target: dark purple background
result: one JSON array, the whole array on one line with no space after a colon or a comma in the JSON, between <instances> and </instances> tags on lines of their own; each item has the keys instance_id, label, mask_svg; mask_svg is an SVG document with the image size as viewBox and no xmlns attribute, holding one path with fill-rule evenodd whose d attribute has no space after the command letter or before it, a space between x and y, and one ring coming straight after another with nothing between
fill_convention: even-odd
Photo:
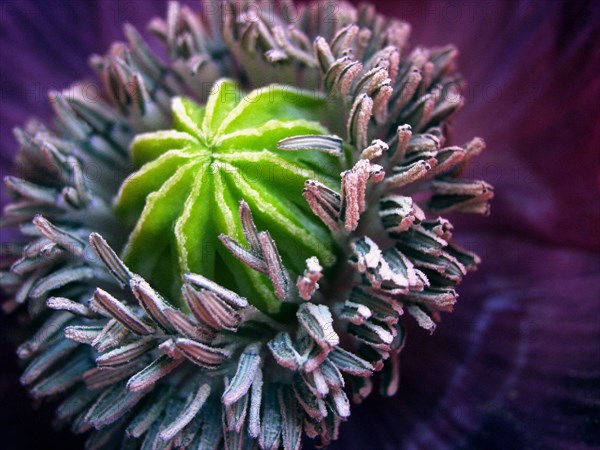
<instances>
[{"instance_id":1,"label":"dark purple background","mask_svg":"<svg viewBox=\"0 0 600 450\"><path fill-rule=\"evenodd\" d=\"M497 188L491 217L451 217L461 243L478 251L485 261L479 271L467 277L459 291L461 295L455 313L445 317L432 338L412 326L402 362L402 383L398 396L387 400L372 396L365 404L354 408L350 423L344 425L336 449L386 449L411 448L489 449L552 448L579 449L600 448L600 113L600 1L412 1L375 1L382 12L402 18L413 24L412 44L433 46L454 43L461 50L460 67L467 81L466 106L454 120L454 142L460 145L476 135L485 138L489 148L474 164L470 176L485 179ZM88 54L106 51L111 41L123 38L119 26L128 20L141 29L150 17L165 12L164 2L120 0L90 1L44 1L6 0L0 4L0 141L2 173L6 173L17 147L10 130L32 114L48 120L51 111L44 94L48 89L65 87L77 79L94 77L86 62ZM81 448L82 440L52 430L49 406L34 414L31 401L18 383L13 318L1 317L0 447L6 449Z\"/></svg>"}]
</instances>

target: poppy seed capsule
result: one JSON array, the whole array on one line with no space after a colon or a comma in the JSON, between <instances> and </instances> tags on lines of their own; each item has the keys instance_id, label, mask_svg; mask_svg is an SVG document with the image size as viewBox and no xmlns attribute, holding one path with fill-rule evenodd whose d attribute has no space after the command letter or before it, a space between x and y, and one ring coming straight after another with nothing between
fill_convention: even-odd
<instances>
[{"instance_id":1,"label":"poppy seed capsule","mask_svg":"<svg viewBox=\"0 0 600 450\"><path fill-rule=\"evenodd\" d=\"M124 180L116 199L116 213L134 225L123 253L124 262L133 270L152 280L155 287L175 298L180 294L182 274L190 272L201 274L244 295L255 306L267 313L277 313L282 301L292 292L274 292L270 285L288 284L289 280L270 280L268 267L274 263L271 254L257 244L247 249L236 242L245 242L243 226L238 213L240 201L246 202L258 227L268 230L281 255L282 263L292 273L280 272L285 278L303 273L307 257L315 256L326 267L333 265L335 246L331 233L312 211L302 196L305 180L317 178L333 189L339 188L339 173L346 167L341 138L327 135L327 130L314 119L319 118L327 107L323 93L274 84L243 94L232 80L219 80L215 84L205 105L201 106L188 99L177 97L172 100L173 129L141 134L135 137L131 146L132 162L141 168ZM294 148L286 146L286 138L293 138L298 145ZM331 142L338 144L322 149L318 146ZM179 267L179 273L169 270L164 267Z\"/></svg>"}]
</instances>

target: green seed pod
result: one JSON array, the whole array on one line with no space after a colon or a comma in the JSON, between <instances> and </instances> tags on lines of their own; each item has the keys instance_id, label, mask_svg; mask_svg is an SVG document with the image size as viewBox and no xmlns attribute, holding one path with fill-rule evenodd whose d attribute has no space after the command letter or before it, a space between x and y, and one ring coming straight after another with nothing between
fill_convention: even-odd
<instances>
[{"instance_id":1,"label":"green seed pod","mask_svg":"<svg viewBox=\"0 0 600 450\"><path fill-rule=\"evenodd\" d=\"M134 227L124 251L124 261L131 269L153 281L154 287L172 298L178 298L184 272L199 273L247 297L252 304L267 313L277 313L282 302L275 297L268 277L236 259L252 256L232 253L217 240L221 233L242 242L244 236L238 212L240 200L248 202L258 228L267 229L277 244L284 264L296 276L303 271L307 257L316 256L326 268L335 262L335 245L331 233L311 211L301 194L307 179L318 179L334 189L339 189L339 174L345 165L343 152L334 155L309 149L291 151L278 149L278 142L290 137L327 135L329 131L313 119L323 116L326 103L323 94L282 85L269 85L244 95L232 80L220 80L214 86L206 104L201 106L189 99L177 97L172 100L173 129L137 135L131 146L133 162L141 168L125 179L115 200L118 215Z\"/></svg>"}]
</instances>

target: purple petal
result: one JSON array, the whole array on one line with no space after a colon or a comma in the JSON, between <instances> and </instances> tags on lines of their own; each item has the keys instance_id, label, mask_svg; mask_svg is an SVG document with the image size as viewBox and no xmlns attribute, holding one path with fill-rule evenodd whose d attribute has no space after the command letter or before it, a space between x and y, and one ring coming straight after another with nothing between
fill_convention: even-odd
<instances>
[{"instance_id":1,"label":"purple petal","mask_svg":"<svg viewBox=\"0 0 600 450\"><path fill-rule=\"evenodd\" d=\"M468 82L466 107L454 118L454 143L463 144L476 134L486 139L487 149L469 174L493 183L496 193L490 218L452 217L462 244L477 250L484 260L481 270L459 287L461 296L453 315L446 315L433 337L412 326L402 358L401 385L396 397L385 399L373 396L354 410L333 448L357 449L438 448L591 448L600 445L598 426L600 389L600 257L600 191L600 101L599 2L402 1L397 2L375 1L382 12L408 20L413 25L412 44L429 45L456 44L461 52L460 67ZM166 10L163 1L54 1L41 4L20 0L0 4L0 164L4 175L17 146L10 130L33 115L47 119L51 110L44 93L50 88L65 88L74 80L93 76L85 61L91 52L104 52L112 40L123 38L119 26L127 20L142 30L147 19ZM32 417L28 400L18 385L13 341L22 340L2 317L3 361L1 392L2 411L0 435L6 448L39 448L40 441L50 448L81 448L79 439L51 432L49 415Z\"/></svg>"}]
</instances>

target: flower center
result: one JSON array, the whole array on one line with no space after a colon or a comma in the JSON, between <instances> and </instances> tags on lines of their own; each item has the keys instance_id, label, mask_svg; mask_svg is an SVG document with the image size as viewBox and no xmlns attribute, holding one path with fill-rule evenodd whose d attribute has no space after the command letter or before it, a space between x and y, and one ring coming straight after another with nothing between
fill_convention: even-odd
<instances>
[{"instance_id":1,"label":"flower center","mask_svg":"<svg viewBox=\"0 0 600 450\"><path fill-rule=\"evenodd\" d=\"M221 233L243 242L244 236L238 213L239 203L242 199L250 206L257 227L268 230L277 244L285 266L294 274L303 273L306 258L315 255L325 268L334 264L336 248L330 232L312 212L301 195L306 179L316 179L333 188L339 187L339 174L345 167L339 156L308 150L289 151L277 149L281 139L302 135L318 136L329 133L317 120L323 116L325 100L319 93L281 85L271 85L244 95L231 80L220 80L214 86L206 104L201 106L186 98L178 97L172 100L173 129L137 135L131 146L133 163L140 168L124 181L116 199L116 210L126 223L133 228L123 253L124 260L131 269L152 280L155 287L171 298L180 298L181 276L188 272L199 273L246 296L251 304L270 314L278 313L281 303L275 296L267 276L239 262L217 239Z\"/></svg>"}]
</instances>

